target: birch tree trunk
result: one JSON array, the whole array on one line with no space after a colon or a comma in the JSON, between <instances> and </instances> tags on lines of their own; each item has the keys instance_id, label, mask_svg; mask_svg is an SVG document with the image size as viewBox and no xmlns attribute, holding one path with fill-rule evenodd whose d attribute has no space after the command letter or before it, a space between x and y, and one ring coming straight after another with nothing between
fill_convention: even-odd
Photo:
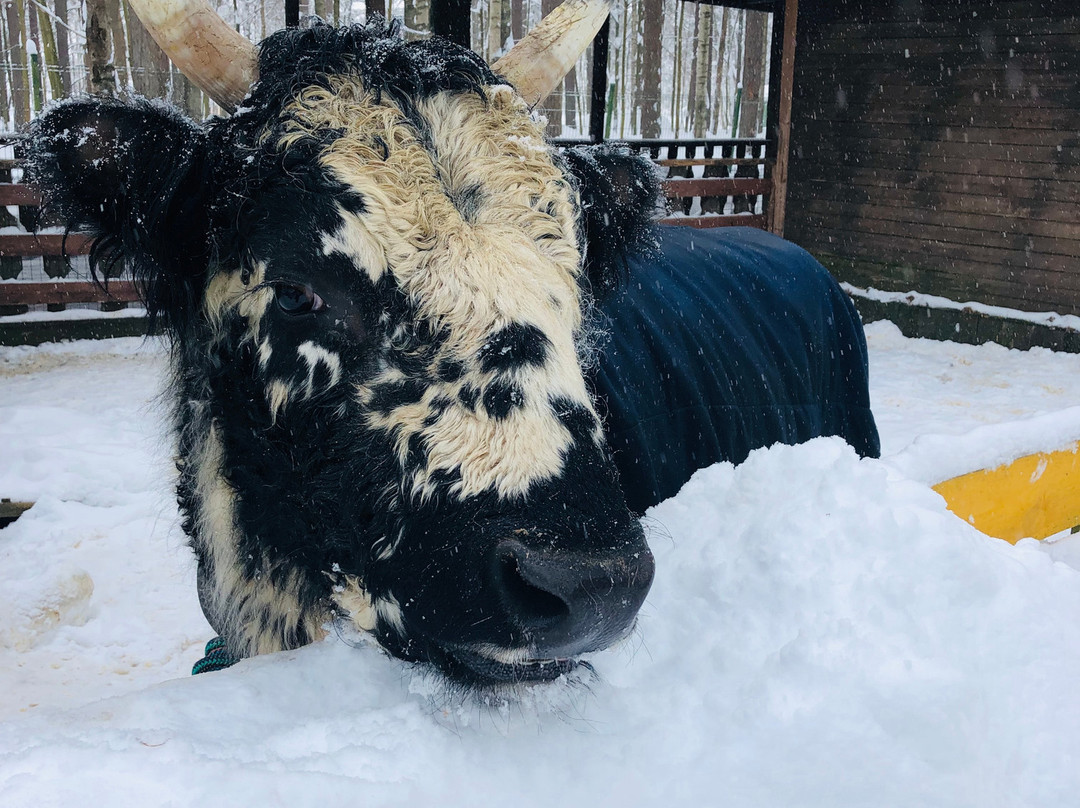
<instances>
[{"instance_id":1,"label":"birch tree trunk","mask_svg":"<svg viewBox=\"0 0 1080 808\"><path fill-rule=\"evenodd\" d=\"M404 11L404 22L406 30L406 39L412 40L426 38L429 27L429 18L430 0L405 0ZM501 0L504 4L509 0Z\"/></svg>"},{"instance_id":2,"label":"birch tree trunk","mask_svg":"<svg viewBox=\"0 0 1080 808\"><path fill-rule=\"evenodd\" d=\"M698 60L700 52L699 42L700 38L700 4L696 4L692 7L693 19L693 32L690 42L690 68L689 79L685 87L685 110L686 114L685 125L688 132L693 130L695 105L695 91L698 84Z\"/></svg>"},{"instance_id":3,"label":"birch tree trunk","mask_svg":"<svg viewBox=\"0 0 1080 808\"><path fill-rule=\"evenodd\" d=\"M640 120L642 120L642 65L644 58L643 43L645 39L644 22L642 16L642 3L638 0L630 0L626 4L626 30L630 37L630 41L626 48L626 63L630 68L630 81L625 84L626 108L626 117L630 119L628 132L632 135L640 133ZM661 9L665 0L660 0Z\"/></svg>"},{"instance_id":4,"label":"birch tree trunk","mask_svg":"<svg viewBox=\"0 0 1080 808\"><path fill-rule=\"evenodd\" d=\"M716 78L712 107L712 123L711 128L713 132L720 132L722 126L726 126L726 121L720 113L726 108L727 97L725 92L727 63L726 56L728 21L728 9L725 5L722 10L719 26Z\"/></svg>"},{"instance_id":5,"label":"birch tree trunk","mask_svg":"<svg viewBox=\"0 0 1080 808\"><path fill-rule=\"evenodd\" d=\"M42 78L43 68L41 52L41 40L38 23L37 8L29 4L27 8L28 34L27 45L29 60L31 95L31 117L42 109L44 105L44 90ZM28 4L32 1L27 0Z\"/></svg>"},{"instance_id":6,"label":"birch tree trunk","mask_svg":"<svg viewBox=\"0 0 1080 808\"><path fill-rule=\"evenodd\" d=\"M502 53L502 44L505 40L503 33L503 16L506 15L508 19L505 27L508 33L510 30L508 0L489 0L487 8L488 13L485 48L481 51L485 54L487 61L491 62Z\"/></svg>"},{"instance_id":7,"label":"birch tree trunk","mask_svg":"<svg viewBox=\"0 0 1080 808\"><path fill-rule=\"evenodd\" d=\"M105 8L105 0L86 0L86 63L88 71L88 88L91 93L108 95L115 94L116 88L115 70L111 60L111 40L108 25L108 17Z\"/></svg>"},{"instance_id":8,"label":"birch tree trunk","mask_svg":"<svg viewBox=\"0 0 1080 808\"><path fill-rule=\"evenodd\" d=\"M618 99L619 127L619 137L623 139L626 135L627 106L624 91L627 81L627 58L629 50L627 33L630 10L630 0L624 0L620 15L617 21L618 28L617 33L621 41L620 47L615 50L614 56L616 67L614 71L616 92L614 97Z\"/></svg>"},{"instance_id":9,"label":"birch tree trunk","mask_svg":"<svg viewBox=\"0 0 1080 808\"><path fill-rule=\"evenodd\" d=\"M13 128L10 118L10 99L9 88L11 80L10 61L0 69L0 113L3 117L0 125L5 131ZM8 36L6 20L1 20L0 25L0 48L8 53ZM4 216L0 212L0 226L8 226L3 224ZM11 180L0 177L0 182L8 182ZM0 209L6 212L6 207ZM0 171L4 170L0 166Z\"/></svg>"},{"instance_id":10,"label":"birch tree trunk","mask_svg":"<svg viewBox=\"0 0 1080 808\"><path fill-rule=\"evenodd\" d=\"M709 4L699 5L698 20L698 37L696 63L697 74L693 92L694 102L693 129L695 138L704 138L708 125L708 92L712 67L711 59L712 51L713 6Z\"/></svg>"},{"instance_id":11,"label":"birch tree trunk","mask_svg":"<svg viewBox=\"0 0 1080 808\"><path fill-rule=\"evenodd\" d=\"M42 53L42 65L50 87L50 98L55 99L61 98L64 94L60 73L60 69L56 41L53 33L52 20L43 8L36 8L40 36L40 41Z\"/></svg>"},{"instance_id":12,"label":"birch tree trunk","mask_svg":"<svg viewBox=\"0 0 1080 808\"><path fill-rule=\"evenodd\" d=\"M11 64L12 92L16 125L26 124L30 117L30 99L25 39L26 35L23 22L25 9L21 0L7 3L6 11L10 60Z\"/></svg>"},{"instance_id":13,"label":"birch tree trunk","mask_svg":"<svg viewBox=\"0 0 1080 808\"><path fill-rule=\"evenodd\" d=\"M676 19L675 42L674 77L674 87L672 95L671 110L672 124L675 136L678 137L681 133L681 104L683 73L683 53L682 48L683 36L685 3L680 2Z\"/></svg>"}]
</instances>

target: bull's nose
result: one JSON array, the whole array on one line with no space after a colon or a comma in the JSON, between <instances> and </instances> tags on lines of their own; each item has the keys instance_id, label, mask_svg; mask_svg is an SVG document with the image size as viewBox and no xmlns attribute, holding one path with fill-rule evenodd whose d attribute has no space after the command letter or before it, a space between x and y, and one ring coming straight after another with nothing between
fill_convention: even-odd
<instances>
[{"instance_id":1,"label":"bull's nose","mask_svg":"<svg viewBox=\"0 0 1080 808\"><path fill-rule=\"evenodd\" d=\"M651 585L654 572L654 560L644 541L634 541L630 547L603 553L588 553L532 548L517 540L505 540L497 546L493 568L494 582L510 621L527 634L537 657L567 657L608 646L628 631Z\"/></svg>"}]
</instances>

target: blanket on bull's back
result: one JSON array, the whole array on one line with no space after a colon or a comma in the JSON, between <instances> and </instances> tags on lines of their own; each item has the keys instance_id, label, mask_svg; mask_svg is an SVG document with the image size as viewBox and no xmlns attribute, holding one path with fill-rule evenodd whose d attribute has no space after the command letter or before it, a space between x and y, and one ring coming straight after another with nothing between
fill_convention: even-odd
<instances>
[{"instance_id":1,"label":"blanket on bull's back","mask_svg":"<svg viewBox=\"0 0 1080 808\"><path fill-rule=\"evenodd\" d=\"M740 227L709 230L659 226L659 254L630 260L629 281L600 305L612 330L594 378L607 433L631 508L639 512L675 494L696 470L721 460L741 463L752 449L780 442L794 444L822 435L840 435L864 456L878 456L881 447L869 404L867 354L863 330L853 304L821 264L803 249L761 230Z\"/></svg>"}]
</instances>

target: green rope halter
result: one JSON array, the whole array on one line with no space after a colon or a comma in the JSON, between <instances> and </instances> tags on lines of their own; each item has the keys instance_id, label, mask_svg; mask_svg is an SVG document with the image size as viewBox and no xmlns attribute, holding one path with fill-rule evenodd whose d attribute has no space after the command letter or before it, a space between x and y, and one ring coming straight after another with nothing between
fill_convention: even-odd
<instances>
[{"instance_id":1,"label":"green rope halter","mask_svg":"<svg viewBox=\"0 0 1080 808\"><path fill-rule=\"evenodd\" d=\"M226 648L225 640L221 637L215 637L206 644L204 651L204 657L194 664L192 671L192 675L221 670L230 667L239 660L230 656Z\"/></svg>"}]
</instances>

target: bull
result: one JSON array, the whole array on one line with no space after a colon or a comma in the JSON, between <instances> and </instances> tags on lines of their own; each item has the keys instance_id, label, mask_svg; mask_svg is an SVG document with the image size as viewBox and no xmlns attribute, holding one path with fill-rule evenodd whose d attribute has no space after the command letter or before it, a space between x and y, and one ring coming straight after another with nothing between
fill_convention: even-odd
<instances>
[{"instance_id":1,"label":"bull","mask_svg":"<svg viewBox=\"0 0 1080 808\"><path fill-rule=\"evenodd\" d=\"M607 13L598 0L570 0L493 68L469 51L437 38L407 44L381 20L340 30L321 24L273 34L254 51L206 7L193 13L139 2L135 7L170 56L233 115L198 124L158 101L93 98L60 102L37 121L31 133L29 169L48 209L69 228L94 235L90 264L104 276L121 259L131 270L153 321L171 336L179 509L198 564L198 592L204 613L232 659L303 646L343 623L369 633L394 657L431 664L453 681L476 687L549 680L575 669L582 654L613 645L630 632L653 578L654 564L637 513L672 492L695 469L730 453L724 443L656 432L632 406L642 354L619 340L639 327L618 317L645 306L619 278L649 276L648 290L702 266L651 225L658 185L649 162L610 147L557 154L529 109L563 77ZM849 327L851 351L862 351L864 376L806 387L807 407L865 398L865 345ZM815 419L756 441L796 440L845 430ZM597 322L613 330L612 350L596 365ZM719 359L712 349L693 360L705 368ZM674 402L650 395L661 416ZM702 425L724 416L705 407Z\"/></svg>"}]
</instances>

